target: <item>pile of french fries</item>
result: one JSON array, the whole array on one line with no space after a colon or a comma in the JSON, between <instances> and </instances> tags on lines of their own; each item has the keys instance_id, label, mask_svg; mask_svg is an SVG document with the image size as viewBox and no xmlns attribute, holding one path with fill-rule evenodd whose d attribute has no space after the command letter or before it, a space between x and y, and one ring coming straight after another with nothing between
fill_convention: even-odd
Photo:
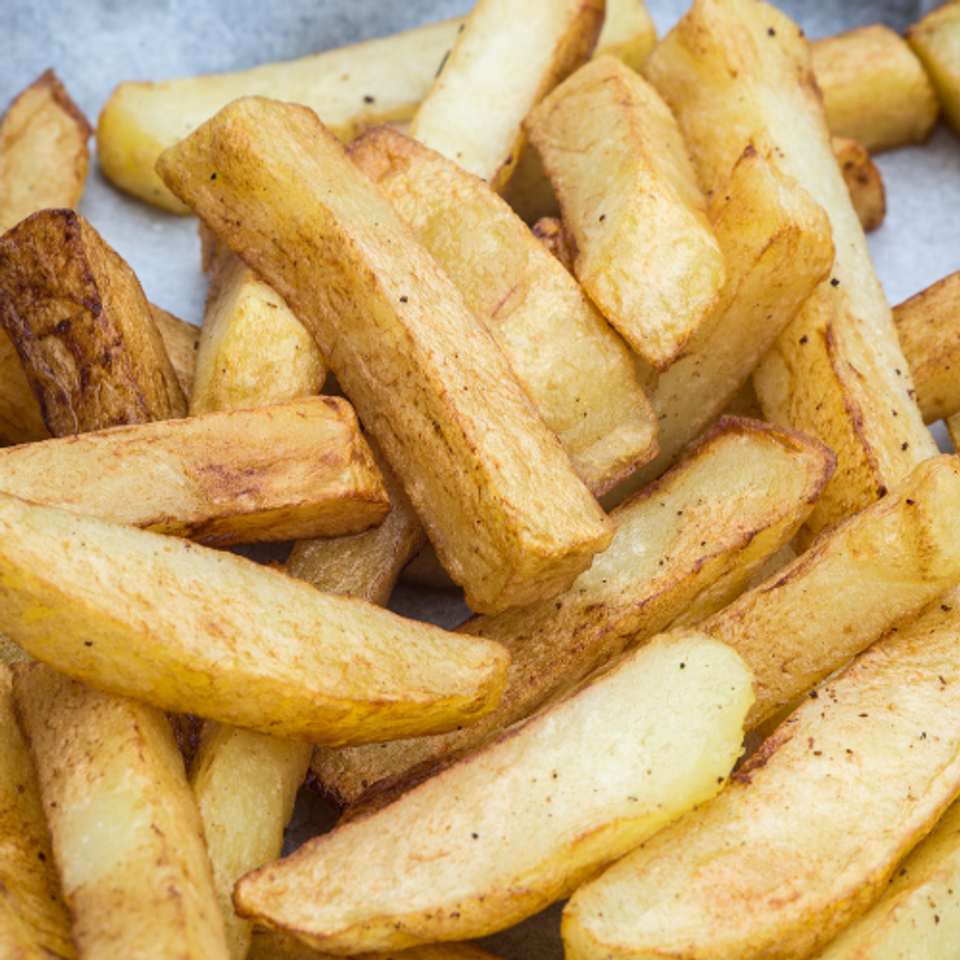
<instances>
[{"instance_id":1,"label":"pile of french fries","mask_svg":"<svg viewBox=\"0 0 960 960\"><path fill-rule=\"evenodd\" d=\"M959 129L960 0L952 0L900 36L881 24L811 43L783 12L755 0L698 0L659 41L642 0L480 0L467 18L232 75L117 86L96 124L98 163L114 185L170 213L197 215L210 294L199 326L149 302L132 268L78 211L93 129L52 70L23 90L0 125L0 958L227 960L329 957L490 960L472 940L499 932L566 898L560 933L570 960L952 957L960 940L960 456L940 453L927 425L943 420L960 441L960 271L890 310L863 236L884 221L884 185L870 154L926 141L939 115ZM460 589L474 615L451 631L386 609L399 578ZM285 831L304 781L338 809L338 825L281 858Z\"/></svg>"}]
</instances>

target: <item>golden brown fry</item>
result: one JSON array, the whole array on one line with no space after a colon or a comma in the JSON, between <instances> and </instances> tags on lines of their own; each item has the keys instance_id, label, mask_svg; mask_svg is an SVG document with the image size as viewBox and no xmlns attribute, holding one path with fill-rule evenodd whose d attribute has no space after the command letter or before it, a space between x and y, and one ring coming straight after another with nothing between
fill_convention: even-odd
<instances>
[{"instance_id":1,"label":"golden brown fry","mask_svg":"<svg viewBox=\"0 0 960 960\"><path fill-rule=\"evenodd\" d=\"M154 304L150 304L151 315L162 339L172 366L184 395L189 397L192 387L195 372L200 330L195 325L186 322Z\"/></svg>"},{"instance_id":2,"label":"golden brown fry","mask_svg":"<svg viewBox=\"0 0 960 960\"><path fill-rule=\"evenodd\" d=\"M533 234L570 274L574 274L574 263L575 247L568 233L564 228L562 220L556 217L544 216L537 220L532 229Z\"/></svg>"},{"instance_id":3,"label":"golden brown fry","mask_svg":"<svg viewBox=\"0 0 960 960\"><path fill-rule=\"evenodd\" d=\"M656 28L643 0L606 0L603 26L595 50L595 57L608 54L616 57L633 69L638 71L656 43Z\"/></svg>"},{"instance_id":4,"label":"golden brown fry","mask_svg":"<svg viewBox=\"0 0 960 960\"><path fill-rule=\"evenodd\" d=\"M84 189L89 161L88 141L93 131L89 123L52 70L48 70L14 100L0 123L0 232L9 229L36 211L45 208L76 208Z\"/></svg>"},{"instance_id":5,"label":"golden brown fry","mask_svg":"<svg viewBox=\"0 0 960 960\"><path fill-rule=\"evenodd\" d=\"M957 645L960 628L960 598L955 592L936 602L918 619L875 645L792 714L745 764L720 796L665 830L575 893L565 911L563 927L566 956L574 960L696 956L700 960L736 957L804 959L865 910L882 893L899 861L930 829L960 789L960 674ZM920 932L915 930L910 957L940 955L923 953Z\"/></svg>"},{"instance_id":6,"label":"golden brown fry","mask_svg":"<svg viewBox=\"0 0 960 960\"><path fill-rule=\"evenodd\" d=\"M163 713L136 701L92 690L39 663L14 667L15 703L36 764L43 806L49 823L57 867L72 920L72 934L80 956L119 960L148 956L157 960L227 960L228 954L199 817L169 725Z\"/></svg>"},{"instance_id":7,"label":"golden brown fry","mask_svg":"<svg viewBox=\"0 0 960 960\"><path fill-rule=\"evenodd\" d=\"M960 410L960 271L944 278L894 308L893 314L901 344L916 386L918 402L927 423L952 416Z\"/></svg>"},{"instance_id":8,"label":"golden brown fry","mask_svg":"<svg viewBox=\"0 0 960 960\"><path fill-rule=\"evenodd\" d=\"M237 557L170 537L31 504L0 494L0 631L40 660L53 662L64 673L112 692L138 697L166 709L192 713L289 738L340 744L443 731L471 722L495 706L505 681L507 655L498 644L455 636L430 625L409 621L358 600L329 596L282 574Z\"/></svg>"},{"instance_id":9,"label":"golden brown fry","mask_svg":"<svg viewBox=\"0 0 960 960\"><path fill-rule=\"evenodd\" d=\"M724 277L724 263L679 130L666 105L648 83L613 57L599 57L564 82L531 113L525 124L560 200L565 225L575 245L574 266L578 280L605 316L642 358L659 369L667 367L716 303Z\"/></svg>"},{"instance_id":10,"label":"golden brown fry","mask_svg":"<svg viewBox=\"0 0 960 960\"><path fill-rule=\"evenodd\" d=\"M562 592L609 542L613 527L578 478L554 434L537 418L495 342L468 310L460 293L419 244L383 195L346 157L343 148L308 109L262 100L239 100L159 160L158 169L177 194L186 198L208 224L279 292L311 330L364 425L378 441L453 579L463 585L472 608L490 612Z\"/></svg>"},{"instance_id":11,"label":"golden brown fry","mask_svg":"<svg viewBox=\"0 0 960 960\"><path fill-rule=\"evenodd\" d=\"M938 96L945 122L955 131L960 132L960 2L953 0L938 7L906 31L906 39L926 70Z\"/></svg>"},{"instance_id":12,"label":"golden brown fry","mask_svg":"<svg viewBox=\"0 0 960 960\"><path fill-rule=\"evenodd\" d=\"M525 0L522 10L522 27L517 6L509 0L479 0L429 91L413 118L409 135L488 182L498 193L508 183L526 143L522 125L530 110L558 84L590 58L605 18L603 0Z\"/></svg>"},{"instance_id":13,"label":"golden brown fry","mask_svg":"<svg viewBox=\"0 0 960 960\"><path fill-rule=\"evenodd\" d=\"M68 210L45 210L33 215L0 238L0 323L14 342L49 430L57 437L128 423L140 423L186 415L186 402L142 290L131 269L83 218Z\"/></svg>"},{"instance_id":14,"label":"golden brown fry","mask_svg":"<svg viewBox=\"0 0 960 960\"><path fill-rule=\"evenodd\" d=\"M937 97L926 72L917 57L902 37L883 24L874 24L840 34L819 39L811 43L811 61L817 84L822 92L827 122L832 136L853 139L871 154L906 145L926 142L932 132L939 108Z\"/></svg>"},{"instance_id":15,"label":"golden brown fry","mask_svg":"<svg viewBox=\"0 0 960 960\"><path fill-rule=\"evenodd\" d=\"M635 380L633 357L574 280L541 245L498 194L448 160L395 130L379 126L354 141L347 150L352 160L384 191L418 238L463 293L467 305L486 326L506 356L517 379L548 426L558 435L582 481L596 494L602 493L656 453L656 422L650 404Z\"/></svg>"},{"instance_id":16,"label":"golden brown fry","mask_svg":"<svg viewBox=\"0 0 960 960\"><path fill-rule=\"evenodd\" d=\"M886 212L886 201L885 188L879 169L864 148L854 140L833 137L831 142L854 208L862 227L866 233L879 228L883 223Z\"/></svg>"},{"instance_id":17,"label":"golden brown fry","mask_svg":"<svg viewBox=\"0 0 960 960\"><path fill-rule=\"evenodd\" d=\"M50 506L220 546L263 541L283 541L302 536L337 536L358 533L381 522L391 508L387 493L350 404L339 398L323 397L180 420L134 425L0 450L0 491Z\"/></svg>"},{"instance_id":18,"label":"golden brown fry","mask_svg":"<svg viewBox=\"0 0 960 960\"><path fill-rule=\"evenodd\" d=\"M327 796L341 804L354 802L377 780L396 777L404 787L422 771L487 743L513 723L570 693L583 679L624 651L646 640L686 612L691 623L717 610L739 593L765 558L793 536L828 479L833 465L831 454L811 440L751 422L722 422L670 473L613 513L619 528L610 546L568 592L557 599L467 621L459 631L500 641L513 653L507 686L498 709L473 727L442 736L346 750L319 750L312 766Z\"/></svg>"},{"instance_id":19,"label":"golden brown fry","mask_svg":"<svg viewBox=\"0 0 960 960\"><path fill-rule=\"evenodd\" d=\"M805 39L796 24L772 7L749 0L698 0L647 60L644 70L677 114L705 192L719 190L748 142L763 156L771 158L818 202L830 217L837 257L830 280L822 284L776 341L754 374L754 384L768 419L815 436L838 454L838 467L833 480L808 521L805 538L865 506L898 484L917 464L938 452L914 399L909 370L898 343L889 308L871 262L863 234L830 143Z\"/></svg>"},{"instance_id":20,"label":"golden brown fry","mask_svg":"<svg viewBox=\"0 0 960 960\"><path fill-rule=\"evenodd\" d=\"M699 628L738 650L756 674L757 700L747 721L751 728L839 668L893 626L912 618L923 606L960 581L960 457L941 455L919 465L904 483L867 508L826 532L797 560L702 623Z\"/></svg>"},{"instance_id":21,"label":"golden brown fry","mask_svg":"<svg viewBox=\"0 0 960 960\"><path fill-rule=\"evenodd\" d=\"M54 958L74 959L77 955L70 936L70 920L63 901L32 758L14 716L11 670L0 663L0 954L7 960L50 960Z\"/></svg>"}]
</instances>

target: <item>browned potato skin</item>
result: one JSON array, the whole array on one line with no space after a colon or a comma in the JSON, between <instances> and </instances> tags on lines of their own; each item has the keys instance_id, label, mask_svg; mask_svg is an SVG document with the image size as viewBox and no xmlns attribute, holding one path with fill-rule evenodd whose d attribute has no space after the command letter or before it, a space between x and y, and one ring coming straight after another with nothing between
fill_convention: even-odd
<instances>
[{"instance_id":1,"label":"browned potato skin","mask_svg":"<svg viewBox=\"0 0 960 960\"><path fill-rule=\"evenodd\" d=\"M68 210L43 210L31 216L0 238L0 322L15 344L48 428L54 436L65 436L128 423L141 423L186 415L186 402L141 288L131 269L83 218Z\"/></svg>"},{"instance_id":2,"label":"browned potato skin","mask_svg":"<svg viewBox=\"0 0 960 960\"><path fill-rule=\"evenodd\" d=\"M49 960L60 957L72 960L77 956L70 935L70 920L63 901L33 762L15 718L11 670L0 663L0 954L7 960Z\"/></svg>"},{"instance_id":3,"label":"browned potato skin","mask_svg":"<svg viewBox=\"0 0 960 960\"><path fill-rule=\"evenodd\" d=\"M939 107L936 94L924 68L905 40L887 26L875 24L837 35L821 38L811 43L811 61L817 84L822 92L826 117L832 136L852 139L872 154L902 146L927 142L936 121Z\"/></svg>"},{"instance_id":4,"label":"browned potato skin","mask_svg":"<svg viewBox=\"0 0 960 960\"><path fill-rule=\"evenodd\" d=\"M350 404L341 398L317 397L255 409L230 411L186 419L134 425L30 444L0 450L0 491L42 504L219 546L311 536L338 536L358 533L381 522L391 508L387 492Z\"/></svg>"},{"instance_id":5,"label":"browned potato skin","mask_svg":"<svg viewBox=\"0 0 960 960\"><path fill-rule=\"evenodd\" d=\"M702 188L707 192L719 189L748 142L765 157L772 157L825 209L831 221L837 255L830 280L822 284L778 339L754 373L754 384L769 420L817 437L838 454L838 471L805 526L805 543L827 526L861 509L903 480L917 464L938 452L914 399L909 370L897 340L890 310L872 265L863 233L831 147L819 93L811 70L807 43L796 25L773 7L750 0L698 0L650 56L643 68L676 113L690 149Z\"/></svg>"},{"instance_id":6,"label":"browned potato skin","mask_svg":"<svg viewBox=\"0 0 960 960\"><path fill-rule=\"evenodd\" d=\"M168 722L162 712L130 699L98 692L73 681L40 663L14 667L15 704L36 764L43 806L50 826L56 861L73 922L72 934L80 956L116 960L146 957L167 960L227 960L228 955L201 825Z\"/></svg>"},{"instance_id":7,"label":"browned potato skin","mask_svg":"<svg viewBox=\"0 0 960 960\"><path fill-rule=\"evenodd\" d=\"M831 143L860 223L865 232L870 232L879 228L884 222L886 211L886 201L885 188L879 169L864 148L854 140L842 138L833 137Z\"/></svg>"},{"instance_id":8,"label":"browned potato skin","mask_svg":"<svg viewBox=\"0 0 960 960\"><path fill-rule=\"evenodd\" d=\"M236 101L180 144L163 154L157 166L161 175L240 256L275 288L310 329L366 428L375 436L453 579L463 585L471 608L491 612L562 592L609 542L613 527L575 473L558 440L537 417L494 341L468 310L459 291L422 248L383 195L346 157L343 147L308 109L253 98Z\"/></svg>"},{"instance_id":9,"label":"browned potato skin","mask_svg":"<svg viewBox=\"0 0 960 960\"><path fill-rule=\"evenodd\" d=\"M724 263L680 132L664 101L647 82L615 58L608 56L596 59L570 77L531 112L524 125L540 156L560 203L565 227L575 244L574 267L578 280L609 322L645 361L664 370L714 307L724 279Z\"/></svg>"},{"instance_id":10,"label":"browned potato skin","mask_svg":"<svg viewBox=\"0 0 960 960\"><path fill-rule=\"evenodd\" d=\"M948 418L960 411L960 271L944 278L894 308L893 314L901 344L916 386L918 401L926 423L931 423L942 418Z\"/></svg>"},{"instance_id":11,"label":"browned potato skin","mask_svg":"<svg viewBox=\"0 0 960 960\"><path fill-rule=\"evenodd\" d=\"M802 704L739 771L723 794L651 839L573 896L565 911L563 929L567 957L573 960L695 957L699 960L770 957L791 960L806 958L878 899L902 857L927 834L960 789L960 668L956 654L960 617L960 599L955 591L931 604L917 620L886 636ZM925 952L918 930L909 957L951 955Z\"/></svg>"},{"instance_id":12,"label":"browned potato skin","mask_svg":"<svg viewBox=\"0 0 960 960\"><path fill-rule=\"evenodd\" d=\"M37 210L53 207L76 208L84 188L89 164L89 149L87 143L93 131L89 123L52 70L48 70L14 100L0 123L0 230L7 230Z\"/></svg>"},{"instance_id":13,"label":"browned potato skin","mask_svg":"<svg viewBox=\"0 0 960 960\"><path fill-rule=\"evenodd\" d=\"M512 653L507 686L499 707L475 726L443 736L344 750L319 750L311 766L328 798L341 805L355 803L376 781L387 780L361 803L366 808L402 791L433 768L489 742L510 725L570 693L584 678L685 614L689 624L721 608L741 591L764 559L794 535L828 479L834 462L828 451L805 437L747 421L721 421L672 472L613 512L619 528L610 547L566 594L553 600L467 621L458 631L503 642Z\"/></svg>"},{"instance_id":14,"label":"browned potato skin","mask_svg":"<svg viewBox=\"0 0 960 960\"><path fill-rule=\"evenodd\" d=\"M359 600L322 594L306 584L236 556L173 538L29 503L0 494L0 631L37 658L84 682L170 710L188 712L292 739L343 744L446 731L474 720L497 705L506 678L507 654L498 644L463 638L426 624L409 621Z\"/></svg>"},{"instance_id":15,"label":"browned potato skin","mask_svg":"<svg viewBox=\"0 0 960 960\"><path fill-rule=\"evenodd\" d=\"M939 98L945 122L956 132L960 132L960 2L952 1L938 7L906 31L906 39L926 70Z\"/></svg>"},{"instance_id":16,"label":"browned potato skin","mask_svg":"<svg viewBox=\"0 0 960 960\"><path fill-rule=\"evenodd\" d=\"M506 356L517 379L548 426L557 434L585 485L598 496L656 453L656 421L648 400L635 380L633 360L626 346L599 313L573 278L538 244L527 227L495 192L446 158L387 126L361 134L348 148L349 156L387 195L418 238L463 293L467 305L486 326Z\"/></svg>"},{"instance_id":17,"label":"browned potato skin","mask_svg":"<svg viewBox=\"0 0 960 960\"><path fill-rule=\"evenodd\" d=\"M794 561L766 581L698 625L701 630L737 648L756 674L757 699L748 719L748 727L756 726L779 708L807 692L892 627L913 618L923 606L960 581L960 457L943 455L925 461L899 486L877 502L828 531Z\"/></svg>"}]
</instances>

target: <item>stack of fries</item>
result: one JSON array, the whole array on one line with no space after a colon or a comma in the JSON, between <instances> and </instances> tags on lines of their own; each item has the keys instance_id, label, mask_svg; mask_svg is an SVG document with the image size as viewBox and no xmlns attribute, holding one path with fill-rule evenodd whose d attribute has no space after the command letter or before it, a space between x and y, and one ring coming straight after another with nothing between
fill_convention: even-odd
<instances>
[{"instance_id":1,"label":"stack of fries","mask_svg":"<svg viewBox=\"0 0 960 960\"><path fill-rule=\"evenodd\" d=\"M960 456L940 453L928 426L941 421L960 440L960 271L890 309L865 243L886 216L884 182L871 154L926 142L940 114L956 129L960 88L960 0L898 34L881 24L811 42L785 14L757 0L697 0L659 40L643 0L480 0L467 17L239 74L117 86L96 123L98 164L113 184L167 213L197 216L209 289L204 315L185 322L148 300L133 268L78 211L95 131L52 70L24 89L0 122L0 956L14 958L382 958L492 960L473 940L501 932L566 898L548 948L573 960L948 957L960 941ZM402 574L422 598L455 587L473 614L452 631L386 610ZM337 808L338 824L280 859L298 790L305 782Z\"/></svg>"}]
</instances>

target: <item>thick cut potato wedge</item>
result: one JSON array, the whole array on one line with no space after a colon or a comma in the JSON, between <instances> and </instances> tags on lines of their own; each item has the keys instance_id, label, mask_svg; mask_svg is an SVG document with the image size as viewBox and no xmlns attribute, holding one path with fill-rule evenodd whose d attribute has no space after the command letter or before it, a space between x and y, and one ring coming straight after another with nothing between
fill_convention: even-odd
<instances>
[{"instance_id":1,"label":"thick cut potato wedge","mask_svg":"<svg viewBox=\"0 0 960 960\"><path fill-rule=\"evenodd\" d=\"M453 765L386 808L309 842L293 855L242 878L234 894L238 911L299 936L318 948L338 953L397 948L429 941L466 939L507 927L569 893L603 863L621 855L674 818L718 792L740 751L743 717L752 699L750 676L735 652L692 631L664 638L635 653L616 670L472 756Z\"/></svg>"},{"instance_id":2,"label":"thick cut potato wedge","mask_svg":"<svg viewBox=\"0 0 960 960\"><path fill-rule=\"evenodd\" d=\"M915 622L894 632L857 659L839 678L829 682L787 719L744 766L721 795L655 837L575 893L565 910L563 928L566 956L574 960L695 956L699 960L772 957L802 960L878 899L901 858L927 833L960 790L960 598L955 593L948 604L937 601Z\"/></svg>"},{"instance_id":3,"label":"thick cut potato wedge","mask_svg":"<svg viewBox=\"0 0 960 960\"><path fill-rule=\"evenodd\" d=\"M834 257L829 221L821 208L773 163L747 148L723 189L711 197L710 216L726 265L727 278L713 313L700 326L670 368L659 375L651 368L645 379L658 418L660 454L620 485L603 503L608 507L652 482L680 457L683 447L698 436L724 410L750 376L755 365L820 282L828 276Z\"/></svg>"},{"instance_id":4,"label":"thick cut potato wedge","mask_svg":"<svg viewBox=\"0 0 960 960\"><path fill-rule=\"evenodd\" d=\"M48 70L14 100L0 123L0 231L6 231L36 211L45 208L76 207L84 190L89 162L88 141L93 131L89 123L52 70Z\"/></svg>"},{"instance_id":5,"label":"thick cut potato wedge","mask_svg":"<svg viewBox=\"0 0 960 960\"><path fill-rule=\"evenodd\" d=\"M51 833L56 863L72 918L72 934L80 956L117 960L227 960L228 954L200 822L167 718L159 711L130 699L92 690L39 663L14 667L15 703L36 764L40 790Z\"/></svg>"},{"instance_id":6,"label":"thick cut potato wedge","mask_svg":"<svg viewBox=\"0 0 960 960\"><path fill-rule=\"evenodd\" d=\"M902 484L879 501L822 535L807 551L768 580L698 625L700 629L736 648L756 673L757 701L747 722L751 728L807 691L894 626L910 619L925 605L960 581L960 457L944 455L923 462Z\"/></svg>"},{"instance_id":7,"label":"thick cut potato wedge","mask_svg":"<svg viewBox=\"0 0 960 960\"><path fill-rule=\"evenodd\" d=\"M832 137L831 144L849 193L853 206L864 232L870 232L879 228L885 219L886 211L886 199L884 183L880 171L866 150L854 140Z\"/></svg>"},{"instance_id":8,"label":"thick cut potato wedge","mask_svg":"<svg viewBox=\"0 0 960 960\"><path fill-rule=\"evenodd\" d=\"M195 418L134 425L0 450L0 491L42 504L215 545L287 540L305 536L336 536L358 533L381 522L391 508L388 495L350 404L338 397L307 398L262 408L214 413Z\"/></svg>"},{"instance_id":9,"label":"thick cut potato wedge","mask_svg":"<svg viewBox=\"0 0 960 960\"><path fill-rule=\"evenodd\" d=\"M602 493L656 452L656 423L652 409L635 378L633 360L625 344L609 326L566 270L548 253L502 199L481 182L447 159L386 126L362 134L349 148L350 158L385 192L421 242L462 291L468 307L486 325L505 354L516 377L549 427L558 435L582 480L594 493Z\"/></svg>"},{"instance_id":10,"label":"thick cut potato wedge","mask_svg":"<svg viewBox=\"0 0 960 960\"><path fill-rule=\"evenodd\" d=\"M459 637L428 625L409 621L358 600L325 595L302 583L244 559L157 534L30 504L0 495L0 630L36 658L99 688L136 697L166 709L192 713L293 739L342 744L447 730L475 719L495 706L505 681L507 655L498 644Z\"/></svg>"},{"instance_id":11,"label":"thick cut potato wedge","mask_svg":"<svg viewBox=\"0 0 960 960\"><path fill-rule=\"evenodd\" d=\"M574 471L557 438L537 416L491 336L469 310L457 288L425 250L376 186L347 157L342 146L308 109L256 99L238 100L161 158L157 168L173 190L193 206L204 221L280 293L313 334L364 425L377 440L453 579L465 588L468 603L479 612L491 612L561 593L609 542L613 527Z\"/></svg>"},{"instance_id":12,"label":"thick cut potato wedge","mask_svg":"<svg viewBox=\"0 0 960 960\"><path fill-rule=\"evenodd\" d=\"M916 386L918 402L927 424L960 412L960 271L944 278L894 308L893 314L901 344Z\"/></svg>"},{"instance_id":13,"label":"thick cut potato wedge","mask_svg":"<svg viewBox=\"0 0 960 960\"><path fill-rule=\"evenodd\" d=\"M822 92L825 113L831 134L856 141L871 154L906 145L926 142L932 132L939 109L938 99L924 68L905 40L890 28L879 23L837 35L821 38L811 44L811 61L817 84Z\"/></svg>"},{"instance_id":14,"label":"thick cut potato wedge","mask_svg":"<svg viewBox=\"0 0 960 960\"><path fill-rule=\"evenodd\" d=\"M70 919L63 901L33 762L14 715L12 672L0 663L0 955L9 960L50 960L54 958L73 960L76 956L70 933Z\"/></svg>"},{"instance_id":15,"label":"thick cut potato wedge","mask_svg":"<svg viewBox=\"0 0 960 960\"><path fill-rule=\"evenodd\" d=\"M210 284L196 358L196 372L190 397L191 416L216 411L272 404L319 393L326 374L326 364L312 336L279 295L203 227L204 258L209 265Z\"/></svg>"},{"instance_id":16,"label":"thick cut potato wedge","mask_svg":"<svg viewBox=\"0 0 960 960\"><path fill-rule=\"evenodd\" d=\"M833 480L808 521L805 540L840 519L860 509L898 484L920 462L938 452L913 397L913 388L884 294L869 258L864 236L833 151L809 60L808 46L797 25L772 7L749 0L698 0L649 57L643 69L673 109L689 146L702 188L708 193L720 189L747 144L774 161L821 205L831 220L836 259L830 279L822 284L780 336L753 376L767 419L817 437L838 454L838 467Z\"/></svg>"},{"instance_id":17,"label":"thick cut potato wedge","mask_svg":"<svg viewBox=\"0 0 960 960\"><path fill-rule=\"evenodd\" d=\"M494 191L501 191L510 179L526 143L522 125L527 115L551 90L590 58L604 21L604 0L527 0L520 6L508 0L478 0L444 65L413 118L409 135L486 181Z\"/></svg>"},{"instance_id":18,"label":"thick cut potato wedge","mask_svg":"<svg viewBox=\"0 0 960 960\"><path fill-rule=\"evenodd\" d=\"M132 270L84 219L69 210L45 210L32 215L0 238L0 322L16 347L48 428L54 436L65 436L123 424L160 420L186 415L186 401L151 314L150 307Z\"/></svg>"},{"instance_id":19,"label":"thick cut potato wedge","mask_svg":"<svg viewBox=\"0 0 960 960\"><path fill-rule=\"evenodd\" d=\"M906 31L906 39L924 66L936 91L946 123L955 131L960 132L960 1L952 0L934 10Z\"/></svg>"},{"instance_id":20,"label":"thick cut potato wedge","mask_svg":"<svg viewBox=\"0 0 960 960\"><path fill-rule=\"evenodd\" d=\"M560 201L565 225L575 243L574 268L579 281L604 315L642 358L659 369L667 367L716 303L725 274L723 257L711 228L680 131L665 104L649 84L613 57L600 57L562 84L531 113L525 124Z\"/></svg>"},{"instance_id":21,"label":"thick cut potato wedge","mask_svg":"<svg viewBox=\"0 0 960 960\"><path fill-rule=\"evenodd\" d=\"M151 315L160 334L178 381L185 397L189 397L194 380L200 332L196 326L180 319L154 304L150 304Z\"/></svg>"},{"instance_id":22,"label":"thick cut potato wedge","mask_svg":"<svg viewBox=\"0 0 960 960\"><path fill-rule=\"evenodd\" d=\"M673 471L613 513L619 528L610 546L565 594L553 600L467 621L458 629L471 635L496 639L510 649L512 656L507 687L498 708L474 727L442 736L343 750L319 750L312 768L327 796L340 805L354 803L374 782L393 777L401 789L426 770L485 744L516 722L570 693L582 680L626 650L648 639L689 610L691 621L717 611L741 591L762 562L793 536L828 480L833 462L831 454L811 440L751 422L720 423Z\"/></svg>"}]
</instances>

